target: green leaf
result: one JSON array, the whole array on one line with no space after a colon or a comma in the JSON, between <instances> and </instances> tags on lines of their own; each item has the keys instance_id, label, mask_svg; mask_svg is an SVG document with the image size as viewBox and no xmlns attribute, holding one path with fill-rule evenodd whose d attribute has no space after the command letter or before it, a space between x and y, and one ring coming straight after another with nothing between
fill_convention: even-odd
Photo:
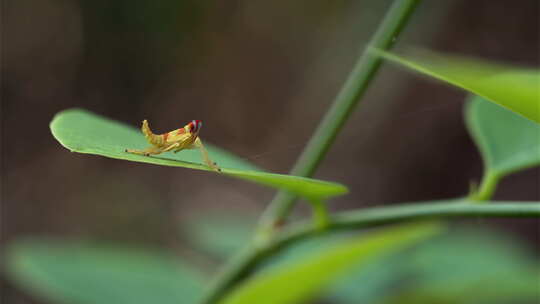
<instances>
[{"instance_id":1,"label":"green leaf","mask_svg":"<svg viewBox=\"0 0 540 304\"><path fill-rule=\"evenodd\" d=\"M540 126L513 113L503 108L488 102L482 98L477 96L472 96L469 100L466 112L466 122L471 133L481 152L488 170L494 171L499 174L507 174L524 168L528 168L540 164Z\"/></svg>"},{"instance_id":2,"label":"green leaf","mask_svg":"<svg viewBox=\"0 0 540 304\"><path fill-rule=\"evenodd\" d=\"M530 251L521 243L500 232L481 230L477 226L465 229L458 229L423 244L412 251L407 255L398 257L402 265L401 274L396 273L396 277L406 282L397 293L395 287L393 294L384 303L400 304L415 303L512 303L523 301L532 301L540 297L540 291L538 284L540 277L540 270L538 262Z\"/></svg>"},{"instance_id":3,"label":"green leaf","mask_svg":"<svg viewBox=\"0 0 540 304\"><path fill-rule=\"evenodd\" d=\"M196 248L209 253L218 258L223 259L230 256L251 242L253 233L256 226L256 216L253 214L239 213L228 213L206 212L191 217L186 221L182 221L182 231L186 232L190 240L196 247Z\"/></svg>"},{"instance_id":4,"label":"green leaf","mask_svg":"<svg viewBox=\"0 0 540 304\"><path fill-rule=\"evenodd\" d=\"M480 199L488 199L498 180L503 176L519 170L540 164L540 125L537 124L499 106L486 101L482 97L472 96L469 101L466 111L466 122L473 137L481 152L485 165L485 171L484 180L478 194L474 194Z\"/></svg>"},{"instance_id":5,"label":"green leaf","mask_svg":"<svg viewBox=\"0 0 540 304\"><path fill-rule=\"evenodd\" d=\"M440 231L441 225L427 223L417 223L382 229L368 236L343 242L322 251L295 264L276 268L262 273L256 276L232 291L222 304L242 304L246 303L271 304L277 304L300 303L309 299L321 291L321 289L345 273L354 265L362 264L367 265L391 253L396 252L433 235Z\"/></svg>"},{"instance_id":6,"label":"green leaf","mask_svg":"<svg viewBox=\"0 0 540 304\"><path fill-rule=\"evenodd\" d=\"M198 151L186 150L176 153L169 152L155 156L142 156L124 152L125 148L136 149L143 149L148 145L143 136L138 130L115 121L104 118L84 110L76 109L71 109L57 113L50 126L54 137L65 147L74 152L94 154L112 158L168 166L172 166L211 171L208 167L200 163L200 158ZM341 184L313 179L287 175L269 173L257 170L255 166L221 149L205 143L212 159L222 167L223 175L231 176L268 186L283 189L309 199L315 199L324 200L330 197L344 194L349 190Z\"/></svg>"},{"instance_id":7,"label":"green leaf","mask_svg":"<svg viewBox=\"0 0 540 304\"><path fill-rule=\"evenodd\" d=\"M351 275L345 277L332 286L329 295L330 303L354 304L359 303L380 304L433 303L513 303L522 300L531 300L539 297L538 281L540 274L538 264L533 255L523 244L500 232L485 230L478 227L454 229L402 252L390 256L366 267L351 271Z\"/></svg>"},{"instance_id":8,"label":"green leaf","mask_svg":"<svg viewBox=\"0 0 540 304\"><path fill-rule=\"evenodd\" d=\"M379 50L373 51L388 60L405 66L410 69L443 81L466 90L509 109L540 124L540 69L520 68L492 63L477 59L437 54L425 51L419 52L414 56L401 56Z\"/></svg>"},{"instance_id":9,"label":"green leaf","mask_svg":"<svg viewBox=\"0 0 540 304\"><path fill-rule=\"evenodd\" d=\"M329 299L329 303L351 304L364 303L369 303L373 304L377 303L389 294L395 293L404 272L404 262L403 255L399 252L384 257L367 265L353 265L348 275L336 281L329 289L325 297Z\"/></svg>"},{"instance_id":10,"label":"green leaf","mask_svg":"<svg viewBox=\"0 0 540 304\"><path fill-rule=\"evenodd\" d=\"M203 284L200 275L184 265L180 264L174 256L163 252L106 245L99 245L79 242L75 243L64 242L57 240L34 240L16 241L9 246L4 261L9 278L30 293L50 300L55 303L84 304L101 304L105 303L128 304L137 304L158 303L163 304L196 303L202 292Z\"/></svg>"},{"instance_id":11,"label":"green leaf","mask_svg":"<svg viewBox=\"0 0 540 304\"><path fill-rule=\"evenodd\" d=\"M384 288L393 283L395 283L396 269L399 263L394 263L394 255L384 255L369 263L352 263L347 271L350 275L346 273L329 284L327 290L324 294L324 298L328 298L330 303L373 303L374 300L380 298L381 291L388 292ZM345 232L326 234L313 238L303 240L296 242L281 254L273 258L268 266L261 271L270 271L278 267L286 268L300 262L313 255L314 252L323 251L338 244L356 240L360 237L358 233ZM371 232L367 232L362 234L369 238Z\"/></svg>"}]
</instances>

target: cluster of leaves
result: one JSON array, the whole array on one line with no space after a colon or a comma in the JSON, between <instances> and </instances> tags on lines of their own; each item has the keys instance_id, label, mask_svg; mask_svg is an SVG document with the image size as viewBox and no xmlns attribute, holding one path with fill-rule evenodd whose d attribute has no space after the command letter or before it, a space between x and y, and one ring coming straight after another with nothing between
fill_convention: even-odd
<instances>
[{"instance_id":1,"label":"cluster of leaves","mask_svg":"<svg viewBox=\"0 0 540 304\"><path fill-rule=\"evenodd\" d=\"M360 302L390 304L429 302L444 303L490 303L494 300L524 300L537 298L538 263L513 242L489 232L462 230L446 233L448 227L440 222L423 222L402 225L366 232L361 235L331 234L296 244L272 259L250 279L236 287L221 302L225 304L252 303L300 303L320 294L339 303L356 303ZM5 260L9 277L31 293L62 303L96 304L101 303L195 303L201 299L205 278L194 266L182 263L168 253L79 242L72 243L48 239L26 239L9 244ZM473 92L467 103L465 115L468 127L482 154L485 164L485 172L481 185L469 195L469 200L482 201L488 200L496 187L498 180L509 173L540 164L540 122L538 87L540 79L538 71L502 67L461 58L424 55L420 58L406 58L391 54L379 52L381 56ZM135 129L82 110L74 109L60 112L51 123L52 133L59 142L71 151L152 164L207 170L194 151L148 157L124 153L125 148L143 148L146 144L139 132ZM301 177L263 172L253 165L219 148L208 145L209 153L223 168L223 175L243 179L266 186L282 189L311 201L320 202L348 191L342 184ZM188 229L199 247L222 258L249 242L249 223L236 219L222 225L203 214L204 220L195 221L199 225Z\"/></svg>"}]
</instances>

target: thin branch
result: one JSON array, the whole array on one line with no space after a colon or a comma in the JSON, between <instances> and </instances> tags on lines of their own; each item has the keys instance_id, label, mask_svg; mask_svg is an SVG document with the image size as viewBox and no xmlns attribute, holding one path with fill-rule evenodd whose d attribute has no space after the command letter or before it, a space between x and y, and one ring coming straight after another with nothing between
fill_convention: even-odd
<instances>
[{"instance_id":1,"label":"thin branch","mask_svg":"<svg viewBox=\"0 0 540 304\"><path fill-rule=\"evenodd\" d=\"M481 205L471 200L464 201L460 200L444 200L442 201L434 201L417 204L406 204L388 207L376 207L338 213L331 215L329 225L326 232L355 229L416 220L461 217L536 217L540 216L540 202L498 202L492 201L491 204ZM276 244L290 243L292 241L308 237L321 232L308 223L294 225L294 226L286 230L276 242Z\"/></svg>"},{"instance_id":2,"label":"thin branch","mask_svg":"<svg viewBox=\"0 0 540 304\"><path fill-rule=\"evenodd\" d=\"M306 176L311 176L325 156L347 119L363 96L382 62L381 58L369 51L370 47L385 50L390 49L412 15L420 0L395 0L369 43L358 59L351 73L301 155L291 171L293 175ZM279 192L266 209L262 216L257 229L255 242L258 246L254 247L250 246L238 255L219 272L206 298L203 303L213 303L231 288L239 278L243 277L243 273L252 270L252 263L258 255L257 247L261 244L266 244L277 225L285 221L294 204L296 197L284 192Z\"/></svg>"},{"instance_id":3,"label":"thin branch","mask_svg":"<svg viewBox=\"0 0 540 304\"><path fill-rule=\"evenodd\" d=\"M291 175L311 177L326 155L338 134L344 125L348 118L367 90L382 62L382 58L369 51L370 47L388 51L393 45L420 1L416 0L396 0L390 8L374 35L357 61L347 80L314 133L291 171ZM268 235L272 233L277 224L283 223L292 209L297 197L287 192L279 191L263 214L260 224L259 237L263 239L268 239Z\"/></svg>"}]
</instances>

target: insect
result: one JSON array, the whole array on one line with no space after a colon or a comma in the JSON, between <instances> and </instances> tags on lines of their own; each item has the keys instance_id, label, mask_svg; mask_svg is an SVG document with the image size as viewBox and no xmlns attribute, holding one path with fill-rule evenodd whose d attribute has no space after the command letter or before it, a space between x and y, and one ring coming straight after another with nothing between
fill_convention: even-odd
<instances>
[{"instance_id":1,"label":"insect","mask_svg":"<svg viewBox=\"0 0 540 304\"><path fill-rule=\"evenodd\" d=\"M207 166L216 171L221 171L221 170L216 163L210 160L208 153L198 135L202 126L202 121L198 120L193 120L182 128L161 134L154 134L149 127L147 120L144 120L142 124L141 130L147 140L151 145L151 146L143 150L126 149L125 152L146 156L155 155L165 152L172 151L175 153L185 149L199 149L203 159Z\"/></svg>"}]
</instances>

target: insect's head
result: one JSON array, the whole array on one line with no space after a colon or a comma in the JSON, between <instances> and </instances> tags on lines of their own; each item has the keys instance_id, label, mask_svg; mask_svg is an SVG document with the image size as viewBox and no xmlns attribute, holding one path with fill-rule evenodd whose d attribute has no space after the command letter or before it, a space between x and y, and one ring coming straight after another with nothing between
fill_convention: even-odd
<instances>
[{"instance_id":1,"label":"insect's head","mask_svg":"<svg viewBox=\"0 0 540 304\"><path fill-rule=\"evenodd\" d=\"M192 133L198 133L200 130L202 126L202 121L200 120L193 120L186 126L189 128L189 132Z\"/></svg>"}]
</instances>

